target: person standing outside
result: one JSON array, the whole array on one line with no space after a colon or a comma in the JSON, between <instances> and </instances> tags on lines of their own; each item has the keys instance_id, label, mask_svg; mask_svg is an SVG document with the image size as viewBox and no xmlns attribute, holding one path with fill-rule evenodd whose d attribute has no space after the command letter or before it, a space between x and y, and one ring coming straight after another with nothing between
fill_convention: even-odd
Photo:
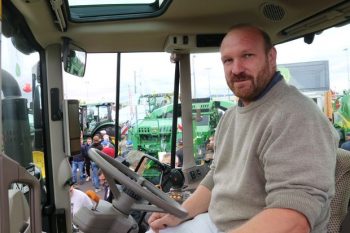
<instances>
[{"instance_id":1,"label":"person standing outside","mask_svg":"<svg viewBox=\"0 0 350 233\"><path fill-rule=\"evenodd\" d=\"M81 149L79 154L73 155L72 162L72 176L73 174L72 181L73 183L77 183L77 171L79 170L80 177L79 184L83 184L84 182L84 172L83 174L84 166L84 146L81 138Z\"/></svg>"},{"instance_id":2,"label":"person standing outside","mask_svg":"<svg viewBox=\"0 0 350 233\"><path fill-rule=\"evenodd\" d=\"M108 134L104 134L102 139L101 144L104 148L107 147L114 148L114 146L110 141L110 136Z\"/></svg>"},{"instance_id":3,"label":"person standing outside","mask_svg":"<svg viewBox=\"0 0 350 233\"><path fill-rule=\"evenodd\" d=\"M91 161L92 173L92 182L96 193L101 191L103 189L100 189L100 184L99 177L98 173L99 169L98 165L93 161ZM95 135L93 138L92 143L90 148L95 148L101 151L103 150L103 146L101 144L101 139L99 135Z\"/></svg>"},{"instance_id":4,"label":"person standing outside","mask_svg":"<svg viewBox=\"0 0 350 233\"><path fill-rule=\"evenodd\" d=\"M183 165L183 142L181 138L178 142L178 146L176 152L176 156L178 159L177 167L182 167Z\"/></svg>"},{"instance_id":5,"label":"person standing outside","mask_svg":"<svg viewBox=\"0 0 350 233\"><path fill-rule=\"evenodd\" d=\"M90 171L91 167L91 160L88 155L88 150L89 150L92 143L92 139L93 138L89 137L86 139L86 143L84 145L84 151L83 149L84 155L83 153L84 157L84 161L86 177L86 181L90 181L91 177Z\"/></svg>"},{"instance_id":6,"label":"person standing outside","mask_svg":"<svg viewBox=\"0 0 350 233\"><path fill-rule=\"evenodd\" d=\"M211 161L213 159L214 149L214 136L210 136L208 141L206 145L206 148L205 161Z\"/></svg>"},{"instance_id":7,"label":"person standing outside","mask_svg":"<svg viewBox=\"0 0 350 233\"><path fill-rule=\"evenodd\" d=\"M227 85L239 99L238 105L227 110L219 122L215 135L215 150L210 170L196 190L182 205L188 212L188 218L195 218L189 222L166 213L153 213L148 220L153 232L193 232L264 233L326 233L329 216L329 205L334 193L334 179L337 147L339 138L334 128L316 105L294 87L287 84L276 68L277 53L268 34L259 28L251 25L236 25L227 33L222 42L220 50Z\"/></svg>"}]
</instances>

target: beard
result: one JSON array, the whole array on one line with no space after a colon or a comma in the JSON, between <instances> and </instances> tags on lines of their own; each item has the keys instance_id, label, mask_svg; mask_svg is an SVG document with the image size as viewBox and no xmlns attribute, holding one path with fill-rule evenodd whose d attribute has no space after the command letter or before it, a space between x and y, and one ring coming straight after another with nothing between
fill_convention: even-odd
<instances>
[{"instance_id":1,"label":"beard","mask_svg":"<svg viewBox=\"0 0 350 233\"><path fill-rule=\"evenodd\" d=\"M234 75L232 75L230 81L229 79L228 84L230 88L236 96L240 98L241 100L249 102L254 101L258 95L262 92L271 80L273 76L274 75L269 72L269 67L267 66L263 66L266 68L264 68L258 73L256 77L255 77L244 72Z\"/></svg>"}]
</instances>

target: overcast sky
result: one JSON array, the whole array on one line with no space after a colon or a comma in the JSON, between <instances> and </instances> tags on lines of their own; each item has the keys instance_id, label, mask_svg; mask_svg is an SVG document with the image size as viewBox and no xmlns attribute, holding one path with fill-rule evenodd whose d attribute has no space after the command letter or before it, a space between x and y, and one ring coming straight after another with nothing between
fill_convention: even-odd
<instances>
[{"instance_id":1,"label":"overcast sky","mask_svg":"<svg viewBox=\"0 0 350 233\"><path fill-rule=\"evenodd\" d=\"M310 45L305 44L302 39L297 40L281 45L277 45L277 60L278 64L282 64L325 60L329 61L329 67L330 85L331 89L340 92L349 87L350 25L339 28L333 28L315 37L314 42ZM159 53L155 54L122 54L121 87L121 100L128 101L130 95L136 91L139 94L164 93L173 91L174 65L169 60L169 54L165 53ZM88 57L86 74L84 78L80 78L65 74L64 82L65 90L65 98L85 100L89 102L110 101L115 101L115 94L116 54L89 54ZM225 82L220 56L217 52L212 54L198 54L191 56L192 64L192 77L194 72L196 83L196 97L206 97L210 94L225 94L230 93Z\"/></svg>"}]
</instances>

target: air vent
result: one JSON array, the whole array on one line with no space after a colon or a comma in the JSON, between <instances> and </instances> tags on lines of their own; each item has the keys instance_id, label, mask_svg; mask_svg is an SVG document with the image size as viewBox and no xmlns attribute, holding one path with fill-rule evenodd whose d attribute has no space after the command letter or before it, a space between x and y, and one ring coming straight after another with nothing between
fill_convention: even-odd
<instances>
[{"instance_id":1,"label":"air vent","mask_svg":"<svg viewBox=\"0 0 350 233\"><path fill-rule=\"evenodd\" d=\"M265 3L261 6L261 11L264 16L270 20L275 21L279 21L283 19L285 15L286 12L285 11L281 6L274 3L267 3L269 2Z\"/></svg>"}]
</instances>

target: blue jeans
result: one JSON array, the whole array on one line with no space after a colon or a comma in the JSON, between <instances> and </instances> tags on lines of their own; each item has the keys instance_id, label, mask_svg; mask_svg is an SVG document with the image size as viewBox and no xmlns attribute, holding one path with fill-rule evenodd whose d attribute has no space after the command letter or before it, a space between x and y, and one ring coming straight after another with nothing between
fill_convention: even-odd
<instances>
[{"instance_id":1,"label":"blue jeans","mask_svg":"<svg viewBox=\"0 0 350 233\"><path fill-rule=\"evenodd\" d=\"M91 161L92 173L92 182L95 189L101 188L100 187L100 183L98 173L99 168L95 162Z\"/></svg>"},{"instance_id":2,"label":"blue jeans","mask_svg":"<svg viewBox=\"0 0 350 233\"><path fill-rule=\"evenodd\" d=\"M350 151L350 141L345 141L347 142L344 142L341 146L342 149Z\"/></svg>"},{"instance_id":3,"label":"blue jeans","mask_svg":"<svg viewBox=\"0 0 350 233\"><path fill-rule=\"evenodd\" d=\"M77 169L79 169L80 175L80 182L83 182L84 177L83 170L84 165L84 161L72 161L72 168L73 180L72 180L75 184L77 181Z\"/></svg>"}]
</instances>

